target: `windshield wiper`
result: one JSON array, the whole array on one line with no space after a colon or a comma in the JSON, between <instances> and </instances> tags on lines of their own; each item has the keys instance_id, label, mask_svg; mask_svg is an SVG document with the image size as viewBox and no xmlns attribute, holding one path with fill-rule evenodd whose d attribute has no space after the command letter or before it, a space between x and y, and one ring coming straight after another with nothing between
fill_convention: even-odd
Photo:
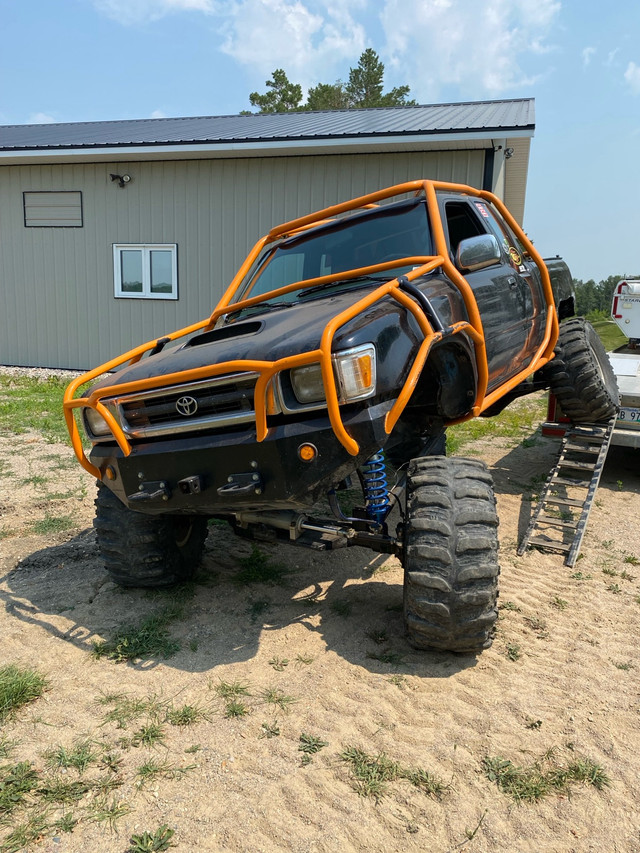
<instances>
[{"instance_id":1,"label":"windshield wiper","mask_svg":"<svg viewBox=\"0 0 640 853\"><path fill-rule=\"evenodd\" d=\"M240 309L227 315L227 322L242 317L250 316L259 313L264 313L285 308L289 308L294 303L290 302L263 302L241 309Z\"/></svg>"},{"instance_id":2,"label":"windshield wiper","mask_svg":"<svg viewBox=\"0 0 640 853\"><path fill-rule=\"evenodd\" d=\"M338 287L345 289L345 285L357 284L357 286L367 282L381 282L387 280L383 276L369 275L363 275L352 278L336 280L318 285L301 291L297 298L298 301L302 300L308 296L331 288Z\"/></svg>"}]
</instances>

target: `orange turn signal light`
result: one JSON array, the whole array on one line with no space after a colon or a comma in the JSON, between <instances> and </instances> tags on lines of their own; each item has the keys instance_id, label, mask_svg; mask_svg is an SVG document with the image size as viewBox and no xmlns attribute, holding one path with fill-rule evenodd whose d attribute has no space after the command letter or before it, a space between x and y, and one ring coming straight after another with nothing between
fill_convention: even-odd
<instances>
[{"instance_id":1,"label":"orange turn signal light","mask_svg":"<svg viewBox=\"0 0 640 853\"><path fill-rule=\"evenodd\" d=\"M313 444L309 443L304 443L299 446L298 451L298 455L301 460L305 462L310 462L314 460L318 454L318 450Z\"/></svg>"}]
</instances>

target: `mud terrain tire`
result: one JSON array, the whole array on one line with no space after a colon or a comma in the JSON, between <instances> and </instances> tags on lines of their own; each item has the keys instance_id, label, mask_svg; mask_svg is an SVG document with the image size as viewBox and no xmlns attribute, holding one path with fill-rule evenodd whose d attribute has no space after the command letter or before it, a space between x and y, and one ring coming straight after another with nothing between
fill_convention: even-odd
<instances>
[{"instance_id":1,"label":"mud terrain tire","mask_svg":"<svg viewBox=\"0 0 640 853\"><path fill-rule=\"evenodd\" d=\"M610 420L619 407L619 394L616 378L604 348L593 326L582 318L575 318L561 324L559 338L555 348L555 358L543 368L543 375L558 400L564 414L575 423L590 423Z\"/></svg>"},{"instance_id":2,"label":"mud terrain tire","mask_svg":"<svg viewBox=\"0 0 640 853\"><path fill-rule=\"evenodd\" d=\"M408 470L404 547L404 618L408 640L415 648L467 653L475 653L491 646L497 613L498 581L498 519L491 475L482 461L452 457L423 457L411 461Z\"/></svg>"},{"instance_id":3,"label":"mud terrain tire","mask_svg":"<svg viewBox=\"0 0 640 853\"><path fill-rule=\"evenodd\" d=\"M98 483L98 493L95 501L96 515L94 522L99 549L107 571L113 581L122 587L140 587L149 588L162 587L192 579L200 562L207 533L207 519L200 516L184 516L174 515L152 516L130 510L104 485Z\"/></svg>"}]
</instances>

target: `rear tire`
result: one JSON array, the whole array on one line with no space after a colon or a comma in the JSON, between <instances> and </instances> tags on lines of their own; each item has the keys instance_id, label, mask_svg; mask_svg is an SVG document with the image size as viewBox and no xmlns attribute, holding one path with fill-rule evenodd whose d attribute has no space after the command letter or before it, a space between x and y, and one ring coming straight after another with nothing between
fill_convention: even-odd
<instances>
[{"instance_id":1,"label":"rear tire","mask_svg":"<svg viewBox=\"0 0 640 853\"><path fill-rule=\"evenodd\" d=\"M94 522L99 549L107 571L113 581L121 586L150 588L167 586L189 580L194 576L201 559L207 534L207 518L200 516L189 516L171 515L153 516L130 510L105 486L99 482L96 500L96 516Z\"/></svg>"},{"instance_id":2,"label":"rear tire","mask_svg":"<svg viewBox=\"0 0 640 853\"><path fill-rule=\"evenodd\" d=\"M555 348L555 358L542 369L542 374L558 400L564 414L575 423L590 423L611 420L619 406L619 393L616 378L605 350L593 326L582 318L575 318L561 324L559 338Z\"/></svg>"},{"instance_id":3,"label":"rear tire","mask_svg":"<svg viewBox=\"0 0 640 853\"><path fill-rule=\"evenodd\" d=\"M411 461L408 469L406 521L404 543L404 617L408 640L415 648L467 653L475 653L491 646L497 615L498 579L498 522L492 479L485 465L478 460L449 457L423 457Z\"/></svg>"}]
</instances>

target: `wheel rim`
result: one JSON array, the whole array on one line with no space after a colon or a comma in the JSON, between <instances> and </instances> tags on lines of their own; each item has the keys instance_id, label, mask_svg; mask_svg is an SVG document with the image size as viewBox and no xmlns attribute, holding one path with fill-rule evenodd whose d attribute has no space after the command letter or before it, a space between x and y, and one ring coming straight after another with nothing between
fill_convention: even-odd
<instances>
[{"instance_id":1,"label":"wheel rim","mask_svg":"<svg viewBox=\"0 0 640 853\"><path fill-rule=\"evenodd\" d=\"M179 517L175 519L174 526L174 533L175 543L178 548L183 548L189 541L193 528L193 523L191 519Z\"/></svg>"}]
</instances>

